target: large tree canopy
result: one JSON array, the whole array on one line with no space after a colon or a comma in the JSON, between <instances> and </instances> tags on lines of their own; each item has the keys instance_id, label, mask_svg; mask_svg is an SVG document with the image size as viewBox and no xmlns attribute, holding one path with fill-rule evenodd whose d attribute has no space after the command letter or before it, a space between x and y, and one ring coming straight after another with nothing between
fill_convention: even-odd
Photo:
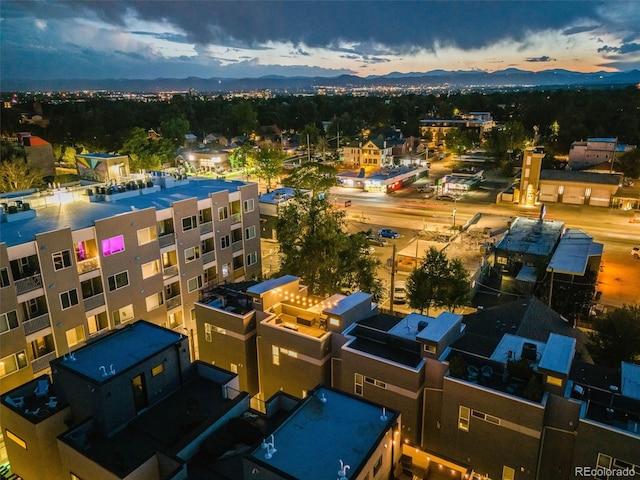
<instances>
[{"instance_id":1,"label":"large tree canopy","mask_svg":"<svg viewBox=\"0 0 640 480\"><path fill-rule=\"evenodd\" d=\"M467 303L470 299L471 294L469 286L469 274L459 259L449 260L443 252L432 246L426 253L421 265L412 271L407 280L407 294L410 307L419 310L421 314L426 308L428 314L430 307L444 307L453 311L457 308Z\"/></svg>"},{"instance_id":2,"label":"large tree canopy","mask_svg":"<svg viewBox=\"0 0 640 480\"><path fill-rule=\"evenodd\" d=\"M292 170L288 177L284 179L283 184L292 188L311 190L314 196L322 192L326 192L337 183L336 176L337 170L332 166L314 162L310 162L302 165Z\"/></svg>"},{"instance_id":3,"label":"large tree canopy","mask_svg":"<svg viewBox=\"0 0 640 480\"><path fill-rule=\"evenodd\" d=\"M603 316L596 319L593 324L594 333L590 336L592 343L592 353L597 363L609 366L613 368L620 368L621 362L631 362L640 363L640 305L630 306L625 305L621 308L610 310Z\"/></svg>"},{"instance_id":4,"label":"large tree canopy","mask_svg":"<svg viewBox=\"0 0 640 480\"><path fill-rule=\"evenodd\" d=\"M326 199L299 194L281 210L276 229L280 245L281 260L279 275L290 274L300 276L308 287L311 294L322 295L338 292L350 292L358 290L370 293L378 300L382 291L382 284L376 277L376 268L380 262L367 253L368 242L364 233L351 234L345 233L345 217L343 211L333 208Z\"/></svg>"},{"instance_id":5,"label":"large tree canopy","mask_svg":"<svg viewBox=\"0 0 640 480\"><path fill-rule=\"evenodd\" d=\"M249 164L259 178L266 181L269 189L273 180L281 174L286 155L281 149L275 148L269 145L263 145L256 151L252 151L249 157Z\"/></svg>"}]
</instances>

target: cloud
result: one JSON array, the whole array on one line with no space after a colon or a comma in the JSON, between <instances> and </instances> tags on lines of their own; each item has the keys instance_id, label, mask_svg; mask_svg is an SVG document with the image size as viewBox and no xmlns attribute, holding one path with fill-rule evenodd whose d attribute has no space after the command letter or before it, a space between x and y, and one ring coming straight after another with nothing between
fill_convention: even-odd
<instances>
[{"instance_id":1,"label":"cloud","mask_svg":"<svg viewBox=\"0 0 640 480\"><path fill-rule=\"evenodd\" d=\"M605 46L598 48L598 52L603 53L610 53L627 54L631 53L640 52L640 43L626 43L618 47L610 46L605 45Z\"/></svg>"},{"instance_id":2,"label":"cloud","mask_svg":"<svg viewBox=\"0 0 640 480\"><path fill-rule=\"evenodd\" d=\"M538 57L526 58L525 61L534 63L541 62L554 62L557 60L554 58L552 58L548 56L542 56Z\"/></svg>"},{"instance_id":3,"label":"cloud","mask_svg":"<svg viewBox=\"0 0 640 480\"><path fill-rule=\"evenodd\" d=\"M592 31L597 29L601 26L599 25L587 25L583 26L577 26L569 28L563 30L562 34L566 36L575 35L580 33Z\"/></svg>"}]
</instances>

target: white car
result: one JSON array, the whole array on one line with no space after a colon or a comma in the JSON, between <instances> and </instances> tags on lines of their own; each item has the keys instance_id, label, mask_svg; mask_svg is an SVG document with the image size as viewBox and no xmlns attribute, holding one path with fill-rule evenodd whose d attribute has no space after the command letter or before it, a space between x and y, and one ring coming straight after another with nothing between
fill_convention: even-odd
<instances>
[{"instance_id":1,"label":"white car","mask_svg":"<svg viewBox=\"0 0 640 480\"><path fill-rule=\"evenodd\" d=\"M640 246L635 246L637 247L632 248L631 253L632 256L637 259L640 259Z\"/></svg>"},{"instance_id":2,"label":"white car","mask_svg":"<svg viewBox=\"0 0 640 480\"><path fill-rule=\"evenodd\" d=\"M406 285L406 281L394 281L393 296L393 303L405 303L407 298Z\"/></svg>"}]
</instances>

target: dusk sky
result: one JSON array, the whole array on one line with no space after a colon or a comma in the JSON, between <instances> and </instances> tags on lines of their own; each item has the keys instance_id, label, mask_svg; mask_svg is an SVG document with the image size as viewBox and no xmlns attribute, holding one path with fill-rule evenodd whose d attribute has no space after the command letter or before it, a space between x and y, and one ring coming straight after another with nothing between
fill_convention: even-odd
<instances>
[{"instance_id":1,"label":"dusk sky","mask_svg":"<svg viewBox=\"0 0 640 480\"><path fill-rule=\"evenodd\" d=\"M475 70L492 71L514 68L535 71L559 68L583 72L640 70L640 1L296 1L116 1L23 1L1 0L1 79L90 79L119 78L136 79L202 77L258 77L266 75L305 76L334 76L347 73L362 76L437 70Z\"/></svg>"}]
</instances>

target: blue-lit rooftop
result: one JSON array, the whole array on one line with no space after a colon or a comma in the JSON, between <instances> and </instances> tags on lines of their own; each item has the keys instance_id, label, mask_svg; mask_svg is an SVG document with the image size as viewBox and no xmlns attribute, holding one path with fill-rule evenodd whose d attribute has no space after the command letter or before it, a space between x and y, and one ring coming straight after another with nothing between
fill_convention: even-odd
<instances>
[{"instance_id":1,"label":"blue-lit rooftop","mask_svg":"<svg viewBox=\"0 0 640 480\"><path fill-rule=\"evenodd\" d=\"M356 476L370 456L370 451L379 444L383 437L395 425L397 413L386 409L384 418L382 407L358 399L320 386L273 434L273 445L276 451L269 460L265 458L266 450L258 447L251 455L262 462L272 466L292 478L303 479L335 479L340 466L339 460L350 466L349 478Z\"/></svg>"},{"instance_id":2,"label":"blue-lit rooftop","mask_svg":"<svg viewBox=\"0 0 640 480\"><path fill-rule=\"evenodd\" d=\"M50 363L61 365L98 383L108 380L112 376L105 376L103 373L111 371L111 366L117 374L137 364L147 358L171 346L184 337L180 334L144 321L137 321L113 332L77 350L70 356L65 355L54 360Z\"/></svg>"},{"instance_id":3,"label":"blue-lit rooftop","mask_svg":"<svg viewBox=\"0 0 640 480\"><path fill-rule=\"evenodd\" d=\"M509 252L516 252L525 254L542 255L550 254L553 250L564 229L564 222L551 220L544 220L522 217L517 217L513 221L508 231L496 247L497 249Z\"/></svg>"},{"instance_id":4,"label":"blue-lit rooftop","mask_svg":"<svg viewBox=\"0 0 640 480\"><path fill-rule=\"evenodd\" d=\"M248 185L244 182L216 179L192 178L174 186L145 194L113 201L87 202L86 187L68 191L64 189L35 197L24 197L23 201L31 204L31 208L37 212L35 217L8 223L2 223L0 227L0 242L4 242L9 247L35 240L37 234L56 230L67 227L72 230L76 230L93 226L95 221L131 211L152 208L159 210L170 208L174 202L192 198L199 200L208 198L210 194L220 191L236 192L241 186Z\"/></svg>"}]
</instances>

